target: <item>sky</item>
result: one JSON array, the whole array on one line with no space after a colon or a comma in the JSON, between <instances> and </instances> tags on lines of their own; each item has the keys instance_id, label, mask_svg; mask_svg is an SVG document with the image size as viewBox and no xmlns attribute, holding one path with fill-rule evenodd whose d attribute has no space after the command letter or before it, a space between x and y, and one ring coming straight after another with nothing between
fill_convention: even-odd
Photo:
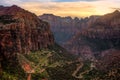
<instances>
[{"instance_id":1,"label":"sky","mask_svg":"<svg viewBox=\"0 0 120 80\"><path fill-rule=\"evenodd\" d=\"M31 12L36 14L37 15L41 15L45 13L48 14L52 14L64 17L66 16L77 17L81 18L82 17L88 17L92 15L104 15L104 14L112 12L117 9L120 10L120 0L0 0L0 5L9 6L14 5L18 5L18 6L27 10Z\"/></svg>"}]
</instances>

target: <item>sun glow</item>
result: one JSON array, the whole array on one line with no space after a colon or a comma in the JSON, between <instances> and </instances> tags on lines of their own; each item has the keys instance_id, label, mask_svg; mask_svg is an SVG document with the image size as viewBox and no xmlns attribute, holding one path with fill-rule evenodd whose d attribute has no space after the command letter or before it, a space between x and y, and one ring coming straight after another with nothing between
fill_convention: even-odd
<instances>
[{"instance_id":1,"label":"sun glow","mask_svg":"<svg viewBox=\"0 0 120 80\"><path fill-rule=\"evenodd\" d=\"M91 1L87 0L81 0L81 1L79 0L75 1L73 0L73 2L63 2L65 1L61 2L63 1L59 2L55 2L51 0L44 0L46 1L38 0L29 0L31 1L27 0L29 1L24 0L20 1L22 0L16 0L18 1L11 0L14 2L6 2L7 5L10 5L15 4L19 6L36 14L37 15L42 15L43 13L47 13L54 14L60 16L65 16L80 17L84 17L94 15L101 15L112 12L113 11L116 9L119 9L120 7L119 2L120 4L120 0L95 0ZM6 0L2 0L4 1ZM22 2L23 1L25 2Z\"/></svg>"}]
</instances>

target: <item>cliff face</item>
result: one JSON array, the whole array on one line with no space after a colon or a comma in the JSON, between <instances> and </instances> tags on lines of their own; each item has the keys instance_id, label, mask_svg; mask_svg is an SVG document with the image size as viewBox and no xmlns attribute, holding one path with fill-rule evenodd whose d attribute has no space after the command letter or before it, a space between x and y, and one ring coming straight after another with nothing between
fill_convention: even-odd
<instances>
[{"instance_id":1,"label":"cliff face","mask_svg":"<svg viewBox=\"0 0 120 80\"><path fill-rule=\"evenodd\" d=\"M87 36L93 38L99 38L104 39L104 38L108 39L113 38L120 38L119 33L120 35L120 12L116 10L115 12L108 14L105 15L100 17L90 25L89 24L88 28L82 31L82 35Z\"/></svg>"},{"instance_id":2,"label":"cliff face","mask_svg":"<svg viewBox=\"0 0 120 80\"><path fill-rule=\"evenodd\" d=\"M42 48L46 48L50 45L53 45L54 43L54 39L52 34L49 28L50 27L48 23L41 20L35 15L34 14L29 12L14 5L10 7L0 7L0 54L3 59L3 57L7 57L9 58L13 56L11 55L16 55L15 53L29 54L30 51L33 51L38 50Z\"/></svg>"},{"instance_id":3,"label":"cliff face","mask_svg":"<svg viewBox=\"0 0 120 80\"><path fill-rule=\"evenodd\" d=\"M115 12L108 14L105 15L100 17L97 19L86 28L83 29L82 32L81 32L71 39L65 46L65 47L73 53L76 54L90 54L91 52L91 55L96 52L100 52L105 50L113 48L120 49L120 35L119 37L120 33L120 13L119 11L115 11Z\"/></svg>"},{"instance_id":4,"label":"cliff face","mask_svg":"<svg viewBox=\"0 0 120 80\"><path fill-rule=\"evenodd\" d=\"M73 19L70 17L64 17L56 16L52 14L44 14L40 16L39 17L39 18L50 23L51 27L50 27L55 37L56 42L63 46L63 44L67 44L65 43L67 42L76 34L80 31L83 30L81 29L86 27L98 18L98 16L92 16L88 18L80 19L76 17Z\"/></svg>"},{"instance_id":5,"label":"cliff face","mask_svg":"<svg viewBox=\"0 0 120 80\"><path fill-rule=\"evenodd\" d=\"M39 18L50 23L52 32L54 33L55 39L57 43L62 44L69 40L71 38L72 38L73 35L77 32L78 32L78 29L77 29L80 24L79 21L78 17L76 20L76 21L70 17L64 17L56 16L52 14L44 14L39 17Z\"/></svg>"}]
</instances>

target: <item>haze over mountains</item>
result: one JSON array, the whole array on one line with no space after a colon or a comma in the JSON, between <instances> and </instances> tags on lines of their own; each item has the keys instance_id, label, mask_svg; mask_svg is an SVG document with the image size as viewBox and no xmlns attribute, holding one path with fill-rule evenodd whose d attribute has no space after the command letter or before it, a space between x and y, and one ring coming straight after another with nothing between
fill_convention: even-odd
<instances>
[{"instance_id":1,"label":"haze over mountains","mask_svg":"<svg viewBox=\"0 0 120 80\"><path fill-rule=\"evenodd\" d=\"M48 21L46 22L50 23L51 27L50 28L52 31L54 35L55 39L55 41L61 45L65 44L67 41L68 41L78 33L81 31L82 31L83 28L85 28L95 21L99 16L92 16L84 18L78 19L80 18L75 17L73 20L72 18L68 16L69 17L64 17L56 16L52 14L44 14L38 17L44 21Z\"/></svg>"},{"instance_id":2,"label":"haze over mountains","mask_svg":"<svg viewBox=\"0 0 120 80\"><path fill-rule=\"evenodd\" d=\"M83 30L72 39L67 43L68 48L69 47L71 46L72 48L70 49L70 48L67 50L71 50L73 49L73 53L77 53L75 52L74 51L81 51L80 47L75 46L74 49L73 46L73 45L77 45L79 46L83 45L81 46L86 45L87 47L88 43L90 47L91 45L91 49L95 47L94 51L95 50L96 50L98 45L99 49L98 50L102 49L113 48L118 47L119 49L120 45L119 47L120 43L120 35L119 37L120 31L120 13L119 11L115 11L115 12L108 14L105 15L100 17L95 21L89 25L86 29ZM92 45L92 41L94 45L93 47ZM87 43L86 41L87 39ZM100 42L100 46L99 44ZM78 53L80 52L76 52Z\"/></svg>"},{"instance_id":3,"label":"haze over mountains","mask_svg":"<svg viewBox=\"0 0 120 80\"><path fill-rule=\"evenodd\" d=\"M14 5L10 7L8 7L0 6L0 74L1 80L20 80L18 79L25 80L80 80L119 80L120 76L120 40L120 13L117 9L115 12L111 13L101 16L92 16L88 18L80 19L76 18L72 19L71 17L64 17L56 16L52 14L43 14L43 15L38 17L38 16L15 5Z\"/></svg>"}]
</instances>

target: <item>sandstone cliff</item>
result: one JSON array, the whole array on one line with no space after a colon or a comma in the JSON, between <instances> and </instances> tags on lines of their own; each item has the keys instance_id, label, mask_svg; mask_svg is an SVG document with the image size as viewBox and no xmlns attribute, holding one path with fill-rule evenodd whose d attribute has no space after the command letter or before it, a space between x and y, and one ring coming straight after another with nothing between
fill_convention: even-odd
<instances>
[{"instance_id":1,"label":"sandstone cliff","mask_svg":"<svg viewBox=\"0 0 120 80\"><path fill-rule=\"evenodd\" d=\"M54 39L52 34L49 28L50 28L50 25L48 23L41 20L34 14L27 11L21 8L14 5L10 7L5 7L1 6L0 9L0 61L2 66L8 65L6 61L10 62L8 61L15 60L9 64L14 64L14 61L16 61L16 53L25 54L29 54L30 51L34 51L39 50L42 48L47 48L49 46L54 44Z\"/></svg>"},{"instance_id":2,"label":"sandstone cliff","mask_svg":"<svg viewBox=\"0 0 120 80\"><path fill-rule=\"evenodd\" d=\"M65 46L66 48L75 54L79 54L83 53L83 54L88 53L88 54L91 53L96 52L97 50L97 52L112 48L116 48L119 49L120 47L120 35L119 37L120 33L120 13L119 11L115 11L115 12L107 14L102 16L97 19L87 27L85 28L79 33L68 42ZM83 51L84 49L84 52Z\"/></svg>"},{"instance_id":3,"label":"sandstone cliff","mask_svg":"<svg viewBox=\"0 0 120 80\"><path fill-rule=\"evenodd\" d=\"M44 14L40 16L39 17L39 18L50 23L51 27L50 28L52 31L54 35L55 39L55 41L61 45L62 47L64 43L65 45L66 43L67 42L74 36L79 32L83 29L81 28L85 28L86 27L95 21L98 17L99 16L90 16L88 19L88 17L81 19L83 18L79 19L80 18L76 17L73 19L72 18L68 16L69 17L64 17L56 16L52 14Z\"/></svg>"}]
</instances>

